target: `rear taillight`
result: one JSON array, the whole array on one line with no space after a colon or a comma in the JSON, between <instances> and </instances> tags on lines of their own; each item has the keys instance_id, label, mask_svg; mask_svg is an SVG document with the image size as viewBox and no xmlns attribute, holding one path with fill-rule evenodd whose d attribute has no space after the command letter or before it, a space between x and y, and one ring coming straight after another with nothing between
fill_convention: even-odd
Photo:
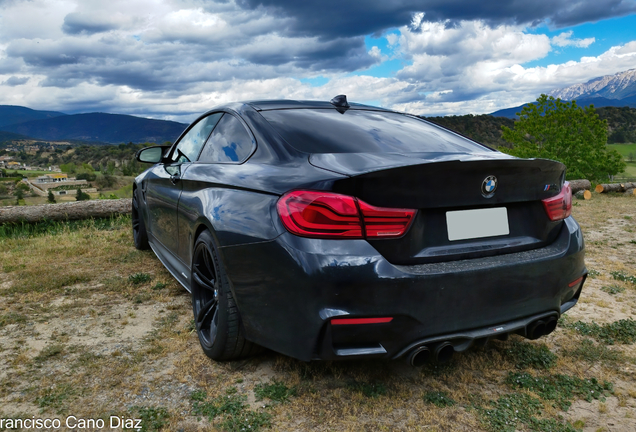
<instances>
[{"instance_id":1,"label":"rear taillight","mask_svg":"<svg viewBox=\"0 0 636 432\"><path fill-rule=\"evenodd\" d=\"M278 211L285 228L292 233L303 237L322 238L393 238L402 236L408 230L417 210L374 207L351 196L327 192L311 191L292 191L281 197L277 204Z\"/></svg>"},{"instance_id":2,"label":"rear taillight","mask_svg":"<svg viewBox=\"0 0 636 432\"><path fill-rule=\"evenodd\" d=\"M569 182L565 182L559 194L551 198L542 200L546 212L551 221L556 221L564 219L571 215L572 203L572 194Z\"/></svg>"}]
</instances>

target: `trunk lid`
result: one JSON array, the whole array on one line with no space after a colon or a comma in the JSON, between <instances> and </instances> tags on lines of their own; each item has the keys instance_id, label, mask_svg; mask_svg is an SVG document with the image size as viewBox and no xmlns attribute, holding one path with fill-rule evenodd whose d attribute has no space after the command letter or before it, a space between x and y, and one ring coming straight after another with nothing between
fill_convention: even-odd
<instances>
[{"instance_id":1,"label":"trunk lid","mask_svg":"<svg viewBox=\"0 0 636 432\"><path fill-rule=\"evenodd\" d=\"M550 221L540 200L559 194L564 178L565 166L558 162L541 159L519 159L497 152L450 154L439 153L379 154L368 153L312 154L310 160L311 165L350 176L335 182L333 192L354 196L373 206L417 209L418 213L406 235L398 239L368 240L390 262L397 264L417 264L489 256L541 247L554 241L564 222ZM459 228L451 216L464 214L461 231L483 233L483 225L489 222L482 218L495 212L501 223L508 223L507 233L458 239L448 233ZM493 176L497 185L493 193L483 184ZM467 210L479 210L475 212L461 212Z\"/></svg>"}]
</instances>

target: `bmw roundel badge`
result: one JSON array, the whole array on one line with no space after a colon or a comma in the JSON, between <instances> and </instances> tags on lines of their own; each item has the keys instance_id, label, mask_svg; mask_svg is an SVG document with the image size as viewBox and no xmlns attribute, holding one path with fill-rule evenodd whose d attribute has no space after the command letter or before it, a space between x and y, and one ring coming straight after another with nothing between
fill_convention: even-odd
<instances>
[{"instance_id":1,"label":"bmw roundel badge","mask_svg":"<svg viewBox=\"0 0 636 432\"><path fill-rule=\"evenodd\" d=\"M485 178L482 183L481 188L482 195L487 198L489 198L493 196L497 188L498 184L497 178L492 175Z\"/></svg>"}]
</instances>

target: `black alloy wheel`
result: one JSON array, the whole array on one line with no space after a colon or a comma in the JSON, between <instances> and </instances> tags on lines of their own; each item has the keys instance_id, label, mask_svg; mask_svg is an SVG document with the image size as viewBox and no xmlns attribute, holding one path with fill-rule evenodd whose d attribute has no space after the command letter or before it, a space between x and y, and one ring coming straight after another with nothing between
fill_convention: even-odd
<instances>
[{"instance_id":1,"label":"black alloy wheel","mask_svg":"<svg viewBox=\"0 0 636 432\"><path fill-rule=\"evenodd\" d=\"M140 214L139 207L138 192L137 188L133 191L132 206L132 228L134 244L137 250L144 250L149 249L148 237L144 221Z\"/></svg>"},{"instance_id":2,"label":"black alloy wheel","mask_svg":"<svg viewBox=\"0 0 636 432\"><path fill-rule=\"evenodd\" d=\"M193 256L191 289L193 313L197 332L202 349L207 356L215 360L231 360L247 356L258 352L260 347L246 340L240 325L240 316L230 288L229 281L223 269L214 240L209 231L204 231L196 240Z\"/></svg>"}]
</instances>

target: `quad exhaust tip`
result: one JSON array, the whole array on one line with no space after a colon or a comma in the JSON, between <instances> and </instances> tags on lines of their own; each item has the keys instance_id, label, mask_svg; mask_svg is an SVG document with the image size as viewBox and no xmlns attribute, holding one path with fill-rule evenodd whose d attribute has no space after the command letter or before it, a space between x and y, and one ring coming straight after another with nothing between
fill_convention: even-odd
<instances>
[{"instance_id":1,"label":"quad exhaust tip","mask_svg":"<svg viewBox=\"0 0 636 432\"><path fill-rule=\"evenodd\" d=\"M408 355L407 362L414 367L421 367L431 360L433 360L438 363L446 363L451 359L455 351L453 345L448 341L436 345L432 352L428 346L422 346L415 349Z\"/></svg>"},{"instance_id":2,"label":"quad exhaust tip","mask_svg":"<svg viewBox=\"0 0 636 432\"><path fill-rule=\"evenodd\" d=\"M455 350L452 344L448 342L443 342L435 348L434 353L434 357L436 362L441 363L445 363L451 360Z\"/></svg>"},{"instance_id":3,"label":"quad exhaust tip","mask_svg":"<svg viewBox=\"0 0 636 432\"><path fill-rule=\"evenodd\" d=\"M551 333L556 329L557 325L557 317L552 316L545 319L541 319L533 322L526 327L526 337L531 340L535 340L543 336L547 335Z\"/></svg>"},{"instance_id":4,"label":"quad exhaust tip","mask_svg":"<svg viewBox=\"0 0 636 432\"><path fill-rule=\"evenodd\" d=\"M431 352L428 347L422 346L412 351L408 358L408 362L411 366L416 367L421 367L430 360L431 356Z\"/></svg>"},{"instance_id":5,"label":"quad exhaust tip","mask_svg":"<svg viewBox=\"0 0 636 432\"><path fill-rule=\"evenodd\" d=\"M545 335L547 335L551 333L556 329L558 321L556 317L551 317L546 320L545 331Z\"/></svg>"}]
</instances>

